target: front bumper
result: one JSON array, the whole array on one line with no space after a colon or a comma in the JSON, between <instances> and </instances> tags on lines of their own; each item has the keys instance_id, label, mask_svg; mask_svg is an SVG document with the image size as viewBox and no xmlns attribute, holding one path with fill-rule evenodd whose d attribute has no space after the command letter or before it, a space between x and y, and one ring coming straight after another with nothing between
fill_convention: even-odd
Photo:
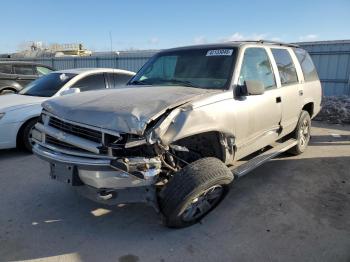
<instances>
[{"instance_id":1,"label":"front bumper","mask_svg":"<svg viewBox=\"0 0 350 262\"><path fill-rule=\"evenodd\" d=\"M0 149L4 149L15 148L16 146L17 135L21 125L22 125L22 122L8 123L1 123L1 120L0 122Z\"/></svg>"},{"instance_id":2,"label":"front bumper","mask_svg":"<svg viewBox=\"0 0 350 262\"><path fill-rule=\"evenodd\" d=\"M33 148L33 152L40 158L50 163L51 168L51 172L56 165L63 165L73 167L82 183L83 184L98 189L119 189L136 187L151 186L155 184L159 173L160 173L160 160L156 159L138 158L129 158L125 164L124 160L112 159L114 160L108 159L90 158L70 155L58 152L36 143ZM153 167L146 170L141 170L135 171L138 167L138 165L145 166L149 162L159 164L159 168Z\"/></svg>"}]
</instances>

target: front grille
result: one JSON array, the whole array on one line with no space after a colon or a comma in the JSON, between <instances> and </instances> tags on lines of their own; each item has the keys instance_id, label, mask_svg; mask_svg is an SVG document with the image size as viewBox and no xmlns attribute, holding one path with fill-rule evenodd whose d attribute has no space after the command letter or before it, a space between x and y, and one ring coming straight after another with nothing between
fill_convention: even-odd
<instances>
[{"instance_id":1,"label":"front grille","mask_svg":"<svg viewBox=\"0 0 350 262\"><path fill-rule=\"evenodd\" d=\"M98 143L102 143L102 132L83 127L69 123L63 121L59 119L54 117L50 117L49 124L49 126L53 127L60 130L73 135Z\"/></svg>"},{"instance_id":2,"label":"front grille","mask_svg":"<svg viewBox=\"0 0 350 262\"><path fill-rule=\"evenodd\" d=\"M73 145L63 142L55 138L48 135L46 135L46 143L50 145L57 146L63 149L68 150L83 152L87 152L86 151Z\"/></svg>"}]
</instances>

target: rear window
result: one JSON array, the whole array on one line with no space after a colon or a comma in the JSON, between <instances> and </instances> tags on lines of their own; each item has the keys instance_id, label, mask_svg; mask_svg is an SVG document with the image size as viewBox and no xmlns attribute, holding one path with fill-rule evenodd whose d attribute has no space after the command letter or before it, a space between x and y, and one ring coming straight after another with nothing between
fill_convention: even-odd
<instances>
[{"instance_id":1,"label":"rear window","mask_svg":"<svg viewBox=\"0 0 350 262\"><path fill-rule=\"evenodd\" d=\"M272 48L271 50L277 65L281 81L282 86L285 85L296 83L298 82L297 74L295 66L289 53L288 50L284 49L278 49Z\"/></svg>"},{"instance_id":2,"label":"rear window","mask_svg":"<svg viewBox=\"0 0 350 262\"><path fill-rule=\"evenodd\" d=\"M13 73L12 72L12 67L11 65L1 64L0 65L0 73L9 74Z\"/></svg>"},{"instance_id":3,"label":"rear window","mask_svg":"<svg viewBox=\"0 0 350 262\"><path fill-rule=\"evenodd\" d=\"M304 50L300 48L295 48L294 51L301 66L304 76L304 80L306 81L310 81L319 80L317 72L312 60L309 54Z\"/></svg>"}]
</instances>

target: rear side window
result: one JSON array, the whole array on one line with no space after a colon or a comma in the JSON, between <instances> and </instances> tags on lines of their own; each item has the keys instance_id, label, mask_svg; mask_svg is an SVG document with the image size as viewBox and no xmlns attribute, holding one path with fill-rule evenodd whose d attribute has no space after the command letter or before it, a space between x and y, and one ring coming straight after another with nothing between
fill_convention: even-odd
<instances>
[{"instance_id":1,"label":"rear side window","mask_svg":"<svg viewBox=\"0 0 350 262\"><path fill-rule=\"evenodd\" d=\"M277 49L273 48L271 50L277 65L281 81L282 86L285 85L296 83L298 82L297 74L295 66L289 53L288 50L284 49Z\"/></svg>"},{"instance_id":2,"label":"rear side window","mask_svg":"<svg viewBox=\"0 0 350 262\"><path fill-rule=\"evenodd\" d=\"M11 74L12 72L12 67L11 65L1 64L0 65L0 73L7 74Z\"/></svg>"},{"instance_id":3,"label":"rear side window","mask_svg":"<svg viewBox=\"0 0 350 262\"><path fill-rule=\"evenodd\" d=\"M81 92L95 90L101 89L105 89L106 88L104 76L103 74L94 74L96 75L91 75L87 76L80 80L71 87L74 88L79 88Z\"/></svg>"},{"instance_id":4,"label":"rear side window","mask_svg":"<svg viewBox=\"0 0 350 262\"><path fill-rule=\"evenodd\" d=\"M304 76L304 80L307 81L312 81L320 79L318 77L318 75L316 69L311 58L308 53L304 50L300 48L295 48L294 51L301 66Z\"/></svg>"},{"instance_id":5,"label":"rear side window","mask_svg":"<svg viewBox=\"0 0 350 262\"><path fill-rule=\"evenodd\" d=\"M260 81L264 86L266 90L272 89L276 87L276 83L275 80L270 61L266 52L264 48L247 48L244 54L243 62L242 63L241 70L239 78L239 85L244 86L246 80L251 80Z\"/></svg>"},{"instance_id":6,"label":"rear side window","mask_svg":"<svg viewBox=\"0 0 350 262\"><path fill-rule=\"evenodd\" d=\"M16 74L25 75L35 75L33 69L34 68L30 65L15 65L14 68L14 70Z\"/></svg>"}]
</instances>

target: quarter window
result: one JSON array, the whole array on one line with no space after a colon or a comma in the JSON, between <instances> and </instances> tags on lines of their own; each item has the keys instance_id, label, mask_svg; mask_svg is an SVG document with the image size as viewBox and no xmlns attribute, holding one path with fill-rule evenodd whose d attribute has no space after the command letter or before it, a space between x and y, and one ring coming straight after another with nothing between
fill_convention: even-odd
<instances>
[{"instance_id":1,"label":"quarter window","mask_svg":"<svg viewBox=\"0 0 350 262\"><path fill-rule=\"evenodd\" d=\"M284 49L273 49L275 48L271 49L271 50L277 65L281 81L282 86L290 84L297 83L298 81L296 69L288 50Z\"/></svg>"},{"instance_id":2,"label":"quarter window","mask_svg":"<svg viewBox=\"0 0 350 262\"><path fill-rule=\"evenodd\" d=\"M319 80L317 72L312 60L309 54L304 50L300 48L295 48L294 51L301 66L304 76L304 80L306 81L310 81Z\"/></svg>"},{"instance_id":3,"label":"quarter window","mask_svg":"<svg viewBox=\"0 0 350 262\"><path fill-rule=\"evenodd\" d=\"M106 88L105 81L103 74L97 74L93 75L90 75L80 80L71 87L75 88L79 88L81 92L93 90L103 89Z\"/></svg>"},{"instance_id":4,"label":"quarter window","mask_svg":"<svg viewBox=\"0 0 350 262\"><path fill-rule=\"evenodd\" d=\"M275 80L270 61L266 52L264 48L249 48L245 51L239 78L239 85L244 86L246 80L253 80L262 82L266 90L272 89L276 87L276 83Z\"/></svg>"},{"instance_id":5,"label":"quarter window","mask_svg":"<svg viewBox=\"0 0 350 262\"><path fill-rule=\"evenodd\" d=\"M40 66L36 66L36 71L39 76L42 76L52 72L52 70L46 67Z\"/></svg>"},{"instance_id":6,"label":"quarter window","mask_svg":"<svg viewBox=\"0 0 350 262\"><path fill-rule=\"evenodd\" d=\"M16 74L23 75L34 75L33 68L31 65L15 65L14 68Z\"/></svg>"}]
</instances>

